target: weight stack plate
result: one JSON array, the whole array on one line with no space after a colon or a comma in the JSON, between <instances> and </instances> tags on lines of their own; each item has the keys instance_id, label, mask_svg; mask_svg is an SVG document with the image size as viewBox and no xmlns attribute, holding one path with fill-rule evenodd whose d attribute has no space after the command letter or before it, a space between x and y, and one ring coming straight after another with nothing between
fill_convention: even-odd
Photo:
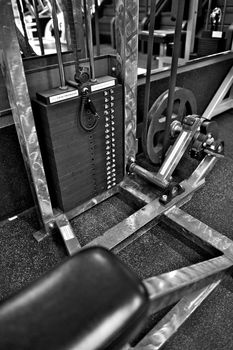
<instances>
[{"instance_id":1,"label":"weight stack plate","mask_svg":"<svg viewBox=\"0 0 233 350\"><path fill-rule=\"evenodd\" d=\"M32 106L47 179L53 207L56 207L66 212L72 209L111 188L115 186L122 181L124 174L124 128L122 86L118 84L116 86L103 90L91 93L90 96L100 117L96 126L92 131L85 131L81 126L79 121L82 97L80 96L64 101L51 104L46 104L38 100L32 100Z\"/></svg>"}]
</instances>

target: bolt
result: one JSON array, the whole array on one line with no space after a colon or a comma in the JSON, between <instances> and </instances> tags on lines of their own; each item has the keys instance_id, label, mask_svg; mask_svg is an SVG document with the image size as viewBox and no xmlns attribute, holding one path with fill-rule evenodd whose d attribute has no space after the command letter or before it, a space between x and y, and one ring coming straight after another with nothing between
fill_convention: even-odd
<instances>
[{"instance_id":1,"label":"bolt","mask_svg":"<svg viewBox=\"0 0 233 350\"><path fill-rule=\"evenodd\" d=\"M166 202L168 198L168 196L166 195L162 195L162 199L161 197L162 201Z\"/></svg>"},{"instance_id":2,"label":"bolt","mask_svg":"<svg viewBox=\"0 0 233 350\"><path fill-rule=\"evenodd\" d=\"M134 164L136 160L135 159L133 156L130 156L128 159L128 164L130 165Z\"/></svg>"},{"instance_id":3,"label":"bolt","mask_svg":"<svg viewBox=\"0 0 233 350\"><path fill-rule=\"evenodd\" d=\"M49 222L48 226L50 230L54 229L55 225L55 223L51 221L52 222Z\"/></svg>"},{"instance_id":4,"label":"bolt","mask_svg":"<svg viewBox=\"0 0 233 350\"><path fill-rule=\"evenodd\" d=\"M208 133L207 136L208 138L212 138L212 134L210 133Z\"/></svg>"},{"instance_id":5,"label":"bolt","mask_svg":"<svg viewBox=\"0 0 233 350\"><path fill-rule=\"evenodd\" d=\"M176 185L175 187L173 187L171 192L173 197L176 195L177 195L178 191L178 189Z\"/></svg>"},{"instance_id":6,"label":"bolt","mask_svg":"<svg viewBox=\"0 0 233 350\"><path fill-rule=\"evenodd\" d=\"M221 145L219 145L217 149L218 153L221 153L223 149L223 146Z\"/></svg>"}]
</instances>

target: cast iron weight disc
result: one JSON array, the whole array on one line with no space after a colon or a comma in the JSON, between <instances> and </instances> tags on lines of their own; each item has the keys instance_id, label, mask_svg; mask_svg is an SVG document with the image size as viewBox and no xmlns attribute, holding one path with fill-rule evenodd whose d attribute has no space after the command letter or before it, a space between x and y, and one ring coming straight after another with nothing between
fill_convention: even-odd
<instances>
[{"instance_id":1,"label":"cast iron weight disc","mask_svg":"<svg viewBox=\"0 0 233 350\"><path fill-rule=\"evenodd\" d=\"M163 137L165 129L168 98L169 91L167 90L163 93L162 93L154 103L151 108L148 115L148 129L147 133L146 146L147 154L150 160L154 164L160 164L162 159ZM177 120L182 122L184 116L197 113L197 106L196 99L193 93L189 90L184 88L176 87L174 94L174 103L173 108L172 121Z\"/></svg>"}]
</instances>

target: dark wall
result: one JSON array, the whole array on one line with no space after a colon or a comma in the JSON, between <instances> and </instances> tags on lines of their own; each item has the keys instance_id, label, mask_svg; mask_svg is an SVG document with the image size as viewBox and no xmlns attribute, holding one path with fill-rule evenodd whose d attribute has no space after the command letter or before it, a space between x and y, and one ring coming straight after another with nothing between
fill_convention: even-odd
<instances>
[{"instance_id":1,"label":"dark wall","mask_svg":"<svg viewBox=\"0 0 233 350\"><path fill-rule=\"evenodd\" d=\"M194 94L196 98L197 102L198 111L196 112L199 114L203 113L206 108L213 97L215 93L218 89L224 78L230 69L232 65L232 60L228 60L226 61L217 63L198 68L194 70L191 69L182 73L182 72L177 75L177 81L176 86L186 88L191 90ZM151 84L150 103L150 107L156 99L166 90L169 88L169 76L152 82ZM140 85L138 89L138 122L142 121L144 101L144 85Z\"/></svg>"},{"instance_id":2,"label":"dark wall","mask_svg":"<svg viewBox=\"0 0 233 350\"><path fill-rule=\"evenodd\" d=\"M0 220L2 220L15 215L33 206L33 201L25 169L14 124L0 129L0 187L1 191L0 210Z\"/></svg>"}]
</instances>

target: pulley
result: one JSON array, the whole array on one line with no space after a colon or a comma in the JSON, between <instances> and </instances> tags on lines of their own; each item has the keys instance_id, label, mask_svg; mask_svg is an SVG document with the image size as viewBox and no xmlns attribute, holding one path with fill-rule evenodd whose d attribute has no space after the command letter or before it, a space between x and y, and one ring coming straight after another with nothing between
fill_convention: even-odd
<instances>
[{"instance_id":1,"label":"pulley","mask_svg":"<svg viewBox=\"0 0 233 350\"><path fill-rule=\"evenodd\" d=\"M163 146L163 138L165 129L168 98L169 91L167 90L159 96L152 106L149 112L148 117L148 126L147 131L146 146L147 154L149 158L152 163L157 164L161 163L162 154ZM184 88L176 87L175 89L174 98L172 118L172 123L176 120L182 122L184 116L197 113L197 108L196 99L193 93L189 90Z\"/></svg>"}]
</instances>

